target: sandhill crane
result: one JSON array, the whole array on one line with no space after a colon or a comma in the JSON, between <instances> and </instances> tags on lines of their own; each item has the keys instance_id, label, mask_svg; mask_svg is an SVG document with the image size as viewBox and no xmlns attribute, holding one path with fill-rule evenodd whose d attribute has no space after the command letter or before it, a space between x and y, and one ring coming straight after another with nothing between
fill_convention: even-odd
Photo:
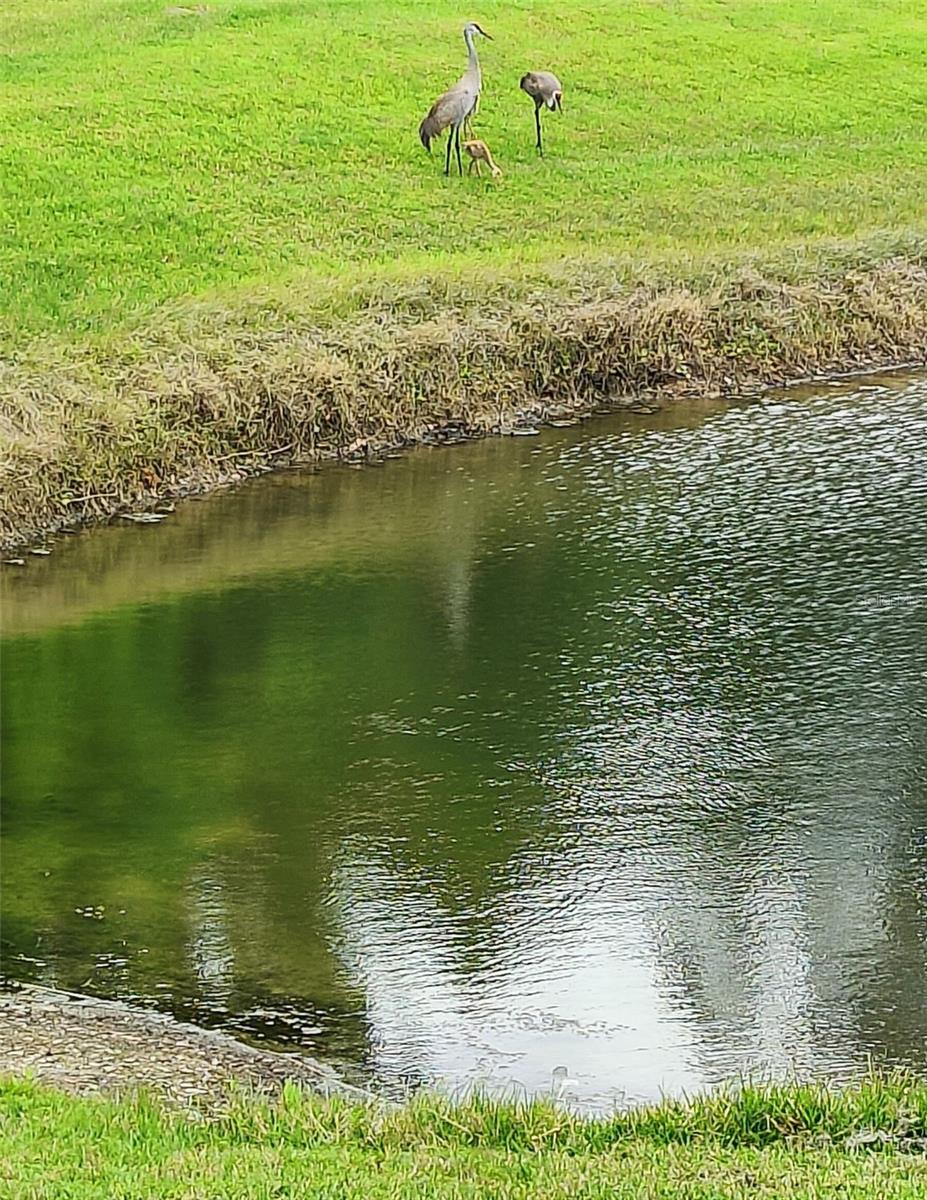
<instances>
[{"instance_id":1,"label":"sandhill crane","mask_svg":"<svg viewBox=\"0 0 927 1200\"><path fill-rule=\"evenodd\" d=\"M468 175L475 167L477 175L481 174L480 162L485 162L489 168L493 178L501 176L502 172L493 159L488 146L483 140L474 139L463 142L463 148L471 160L468 167Z\"/></svg>"},{"instance_id":2,"label":"sandhill crane","mask_svg":"<svg viewBox=\"0 0 927 1200\"><path fill-rule=\"evenodd\" d=\"M541 107L545 106L551 110L562 111L562 85L556 76L549 72L528 72L520 79L520 88L534 100L537 136L536 149L543 156L540 114Z\"/></svg>"},{"instance_id":3,"label":"sandhill crane","mask_svg":"<svg viewBox=\"0 0 927 1200\"><path fill-rule=\"evenodd\" d=\"M481 74L478 56L474 44L475 34L493 40L476 22L470 22L465 27L463 33L468 52L468 66L461 78L436 100L420 125L419 134L423 145L430 153L430 143L446 128L450 129L446 154L445 175L450 174L451 142L455 147L459 173L463 174L460 147L460 130L476 110L481 88Z\"/></svg>"}]
</instances>

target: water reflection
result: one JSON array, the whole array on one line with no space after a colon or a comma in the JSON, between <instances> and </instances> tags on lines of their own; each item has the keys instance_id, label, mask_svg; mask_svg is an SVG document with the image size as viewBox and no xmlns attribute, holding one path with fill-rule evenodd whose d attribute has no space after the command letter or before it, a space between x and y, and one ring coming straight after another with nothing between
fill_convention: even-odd
<instances>
[{"instance_id":1,"label":"water reflection","mask_svg":"<svg viewBox=\"0 0 927 1200\"><path fill-rule=\"evenodd\" d=\"M746 1070L847 1074L875 1058L926 1067L927 730L927 382L899 377L724 409L691 410L413 456L379 471L279 477L184 508L163 527L95 530L2 582L4 606L4 969L10 974L138 1000L331 1058L385 1084L548 1088L553 1068L567 1063L573 1092L591 1106L714 1082Z\"/></svg>"}]
</instances>

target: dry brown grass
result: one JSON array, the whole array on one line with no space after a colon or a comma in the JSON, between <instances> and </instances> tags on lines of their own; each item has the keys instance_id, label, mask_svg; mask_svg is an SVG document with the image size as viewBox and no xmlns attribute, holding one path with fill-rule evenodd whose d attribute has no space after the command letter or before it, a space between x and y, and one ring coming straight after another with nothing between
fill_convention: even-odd
<instances>
[{"instance_id":1,"label":"dry brown grass","mask_svg":"<svg viewBox=\"0 0 927 1200\"><path fill-rule=\"evenodd\" d=\"M232 311L207 308L166 318L158 330L136 331L106 345L34 350L0 369L0 538L7 546L46 531L210 486L280 462L370 452L419 439L428 431L455 422L476 433L503 430L526 413L537 419L553 409L584 408L621 393L730 392L831 372L927 359L927 240L909 238L900 253L863 253L844 247L778 268L773 264L715 264L681 282L665 271L649 283L628 267L578 266L569 286L553 275L534 283L488 280L461 286L439 281L397 282L321 316L295 292L285 308L272 296Z\"/></svg>"}]
</instances>

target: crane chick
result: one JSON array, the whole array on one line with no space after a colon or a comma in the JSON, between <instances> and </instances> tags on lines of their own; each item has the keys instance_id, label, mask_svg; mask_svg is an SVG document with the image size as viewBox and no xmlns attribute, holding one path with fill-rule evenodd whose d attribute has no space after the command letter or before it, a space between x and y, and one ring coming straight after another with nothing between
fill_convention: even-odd
<instances>
[{"instance_id":1,"label":"crane chick","mask_svg":"<svg viewBox=\"0 0 927 1200\"><path fill-rule=\"evenodd\" d=\"M485 162L489 168L492 177L496 178L502 175L501 169L496 165L486 142L480 139L474 139L463 142L463 148L469 156L471 160L468 167L468 173L472 172L475 166L477 176L481 175L481 162Z\"/></svg>"},{"instance_id":2,"label":"crane chick","mask_svg":"<svg viewBox=\"0 0 927 1200\"><path fill-rule=\"evenodd\" d=\"M520 88L534 100L537 138L536 147L539 154L543 157L540 111L542 107L562 112L562 100L563 88L558 78L550 72L528 72L520 79Z\"/></svg>"}]
</instances>

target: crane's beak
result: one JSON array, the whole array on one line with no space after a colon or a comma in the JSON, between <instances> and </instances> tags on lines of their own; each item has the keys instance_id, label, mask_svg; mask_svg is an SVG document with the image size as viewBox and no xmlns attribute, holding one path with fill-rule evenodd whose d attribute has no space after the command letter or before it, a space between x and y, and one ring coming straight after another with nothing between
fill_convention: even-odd
<instances>
[{"instance_id":1,"label":"crane's beak","mask_svg":"<svg viewBox=\"0 0 927 1200\"><path fill-rule=\"evenodd\" d=\"M495 40L480 27L477 27L481 35L488 40Z\"/></svg>"}]
</instances>

